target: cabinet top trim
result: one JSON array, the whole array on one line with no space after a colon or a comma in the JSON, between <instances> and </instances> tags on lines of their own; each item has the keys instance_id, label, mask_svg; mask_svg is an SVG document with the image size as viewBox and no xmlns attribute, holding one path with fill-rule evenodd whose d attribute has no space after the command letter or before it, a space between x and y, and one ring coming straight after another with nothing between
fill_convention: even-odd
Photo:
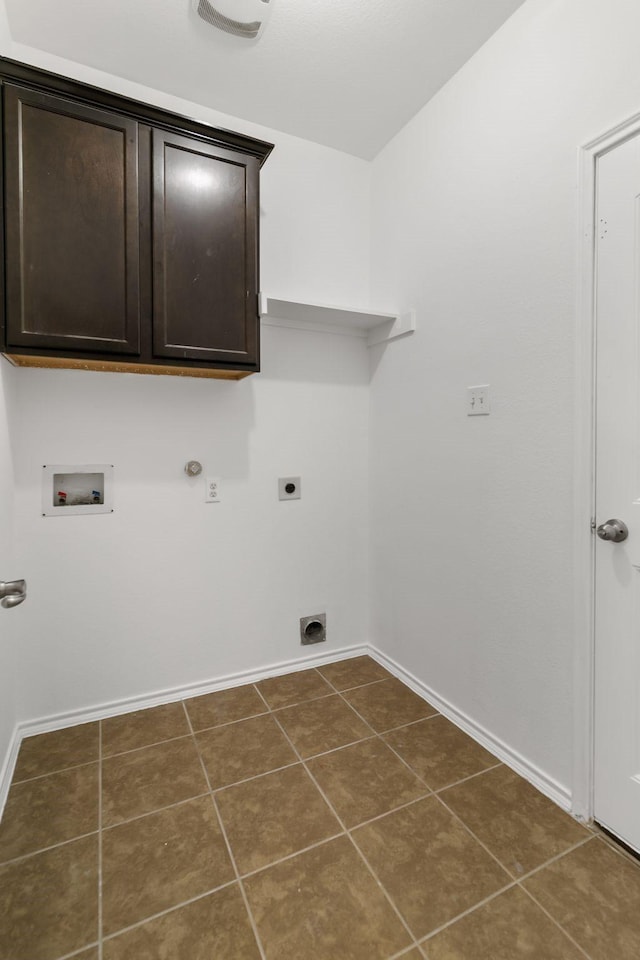
<instances>
[{"instance_id":1,"label":"cabinet top trim","mask_svg":"<svg viewBox=\"0 0 640 960\"><path fill-rule=\"evenodd\" d=\"M0 82L15 82L43 92L53 93L121 113L142 123L150 124L170 131L190 134L222 146L232 147L257 159L262 167L275 145L223 128L219 128L112 92L95 86L89 85L6 58L0 57Z\"/></svg>"}]
</instances>

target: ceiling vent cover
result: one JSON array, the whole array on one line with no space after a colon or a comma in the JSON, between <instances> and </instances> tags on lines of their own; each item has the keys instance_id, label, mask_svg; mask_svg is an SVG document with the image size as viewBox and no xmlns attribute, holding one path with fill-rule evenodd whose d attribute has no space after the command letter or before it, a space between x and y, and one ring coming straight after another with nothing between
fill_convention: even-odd
<instances>
[{"instance_id":1,"label":"ceiling vent cover","mask_svg":"<svg viewBox=\"0 0 640 960\"><path fill-rule=\"evenodd\" d=\"M270 13L272 5L272 0L192 0L193 7L200 18L209 24L235 36L251 39L256 39L262 34Z\"/></svg>"}]
</instances>

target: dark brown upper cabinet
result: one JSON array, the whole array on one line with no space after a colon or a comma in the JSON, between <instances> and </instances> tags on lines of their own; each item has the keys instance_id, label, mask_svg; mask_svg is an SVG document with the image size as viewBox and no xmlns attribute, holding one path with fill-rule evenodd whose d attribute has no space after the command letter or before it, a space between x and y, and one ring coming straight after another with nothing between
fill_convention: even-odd
<instances>
[{"instance_id":1,"label":"dark brown upper cabinet","mask_svg":"<svg viewBox=\"0 0 640 960\"><path fill-rule=\"evenodd\" d=\"M241 135L216 129L10 61L0 60L3 114L4 279L5 283L3 352L15 364L238 378L259 370L258 264L259 170L273 146Z\"/></svg>"},{"instance_id":2,"label":"dark brown upper cabinet","mask_svg":"<svg viewBox=\"0 0 640 960\"><path fill-rule=\"evenodd\" d=\"M139 260L138 125L133 120L47 94L8 84L4 85L6 286L7 346L139 355L141 326Z\"/></svg>"},{"instance_id":3,"label":"dark brown upper cabinet","mask_svg":"<svg viewBox=\"0 0 640 960\"><path fill-rule=\"evenodd\" d=\"M154 129L152 133L153 205L153 352L156 357L231 363L257 364L258 353L255 276L257 271L257 160L183 137Z\"/></svg>"}]
</instances>

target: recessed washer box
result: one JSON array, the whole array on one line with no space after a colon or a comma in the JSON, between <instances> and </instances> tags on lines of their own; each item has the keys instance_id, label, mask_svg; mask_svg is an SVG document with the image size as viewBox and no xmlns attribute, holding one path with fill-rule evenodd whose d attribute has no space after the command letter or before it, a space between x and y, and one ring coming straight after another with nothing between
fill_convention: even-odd
<instances>
[{"instance_id":1,"label":"recessed washer box","mask_svg":"<svg viewBox=\"0 0 640 960\"><path fill-rule=\"evenodd\" d=\"M42 509L42 516L56 516L87 515L113 512L113 465L105 464L79 465L55 464L43 466Z\"/></svg>"}]
</instances>

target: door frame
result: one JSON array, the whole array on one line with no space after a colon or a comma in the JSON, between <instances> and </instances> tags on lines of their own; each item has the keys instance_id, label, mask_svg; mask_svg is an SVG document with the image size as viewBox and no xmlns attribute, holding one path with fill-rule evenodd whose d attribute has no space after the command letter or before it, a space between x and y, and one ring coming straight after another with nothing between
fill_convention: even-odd
<instances>
[{"instance_id":1,"label":"door frame","mask_svg":"<svg viewBox=\"0 0 640 960\"><path fill-rule=\"evenodd\" d=\"M574 624L573 677L574 683L572 813L587 822L594 817L595 675L595 484L596 448L595 425L596 381L596 287L597 277L595 240L598 160L605 154L640 132L640 112L579 148L578 197L577 280L575 322L575 404L573 553L574 557Z\"/></svg>"}]
</instances>

